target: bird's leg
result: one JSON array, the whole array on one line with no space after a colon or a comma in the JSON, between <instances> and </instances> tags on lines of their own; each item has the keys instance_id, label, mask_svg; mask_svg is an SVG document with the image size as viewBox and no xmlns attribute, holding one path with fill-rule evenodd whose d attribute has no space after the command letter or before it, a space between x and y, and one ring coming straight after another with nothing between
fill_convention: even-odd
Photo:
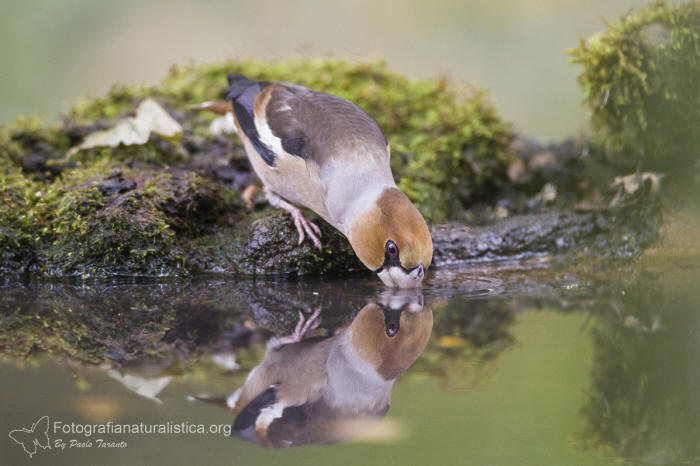
<instances>
[{"instance_id":1,"label":"bird's leg","mask_svg":"<svg viewBox=\"0 0 700 466\"><path fill-rule=\"evenodd\" d=\"M248 210L252 210L254 208L254 204L252 199L255 192L259 190L259 187L253 184L251 184L245 188L242 194L242 199L245 205Z\"/></svg>"},{"instance_id":2,"label":"bird's leg","mask_svg":"<svg viewBox=\"0 0 700 466\"><path fill-rule=\"evenodd\" d=\"M306 334L317 328L320 323L321 307L318 307L310 317L306 319L303 314L299 311L299 320L294 330L291 335L286 336L279 338L279 344L282 345L299 342L305 338Z\"/></svg>"},{"instance_id":3,"label":"bird's leg","mask_svg":"<svg viewBox=\"0 0 700 466\"><path fill-rule=\"evenodd\" d=\"M315 224L307 219L306 218L301 210L283 199L279 196L266 189L266 195L269 203L274 207L282 208L288 212L292 217L299 234L299 239L298 244L301 245L304 239L306 233L310 237L314 244L319 250L323 248L320 240L321 232L320 228Z\"/></svg>"}]
</instances>

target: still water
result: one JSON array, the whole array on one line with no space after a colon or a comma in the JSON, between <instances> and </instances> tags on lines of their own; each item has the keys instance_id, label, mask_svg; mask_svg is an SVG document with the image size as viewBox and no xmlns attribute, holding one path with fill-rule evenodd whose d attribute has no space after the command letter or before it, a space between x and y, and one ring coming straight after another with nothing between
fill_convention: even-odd
<instances>
[{"instance_id":1,"label":"still water","mask_svg":"<svg viewBox=\"0 0 700 466\"><path fill-rule=\"evenodd\" d=\"M693 280L622 264L560 266L545 257L525 262L431 271L421 293L393 293L365 275L329 280L247 280L213 276L184 281L119 280L95 283L6 283L1 286L0 389L4 416L0 421L0 459L2 464L428 464L515 465L696 464L700 459L700 322L697 287ZM296 344L282 338L293 334L301 313L309 324L306 339ZM115 425L138 425L139 432L116 431ZM682 277L699 275L687 265Z\"/></svg>"}]
</instances>

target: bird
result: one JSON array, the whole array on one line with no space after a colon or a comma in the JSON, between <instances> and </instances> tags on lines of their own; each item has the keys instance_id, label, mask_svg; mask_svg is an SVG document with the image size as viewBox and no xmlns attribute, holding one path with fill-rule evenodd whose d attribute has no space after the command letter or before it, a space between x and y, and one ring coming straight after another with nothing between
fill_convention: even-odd
<instances>
[{"instance_id":1,"label":"bird","mask_svg":"<svg viewBox=\"0 0 700 466\"><path fill-rule=\"evenodd\" d=\"M329 337L308 337L298 342L288 343L276 337L270 340L264 359L249 373L244 385L224 399L201 395L193 398L213 403L233 411L235 417L231 433L245 440L263 446L281 448L312 444L326 444L349 440L356 437L381 420L389 409L392 387L397 377L410 367L424 349L432 332L433 318L431 307L423 305L423 297L420 293L401 296L392 295L367 304L357 313L352 322ZM315 321L318 311L307 322Z\"/></svg>"},{"instance_id":2,"label":"bird","mask_svg":"<svg viewBox=\"0 0 700 466\"><path fill-rule=\"evenodd\" d=\"M272 206L284 209L292 216L299 235L299 246L307 235L318 249L322 248L320 227L308 220L297 205L310 209L342 233L348 240L359 260L377 275L386 286L400 288L416 288L421 286L426 271L432 260L432 239L425 219L404 193L397 188L390 166L390 147L387 139L374 119L356 105L340 97L286 82L257 82L237 73L228 76L227 94L237 133L254 170L263 183L267 199ZM200 108L218 108L216 104L204 103Z\"/></svg>"}]
</instances>

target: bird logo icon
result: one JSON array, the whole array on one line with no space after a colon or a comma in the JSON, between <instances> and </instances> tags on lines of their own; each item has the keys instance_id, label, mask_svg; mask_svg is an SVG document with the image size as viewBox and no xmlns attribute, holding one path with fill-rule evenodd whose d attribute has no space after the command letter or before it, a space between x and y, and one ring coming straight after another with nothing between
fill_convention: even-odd
<instances>
[{"instance_id":1,"label":"bird logo icon","mask_svg":"<svg viewBox=\"0 0 700 466\"><path fill-rule=\"evenodd\" d=\"M23 428L10 431L9 437L23 448L31 459L37 451L37 447L41 447L43 449L51 449L48 435L49 425L49 416L44 416L35 421L30 429Z\"/></svg>"}]
</instances>

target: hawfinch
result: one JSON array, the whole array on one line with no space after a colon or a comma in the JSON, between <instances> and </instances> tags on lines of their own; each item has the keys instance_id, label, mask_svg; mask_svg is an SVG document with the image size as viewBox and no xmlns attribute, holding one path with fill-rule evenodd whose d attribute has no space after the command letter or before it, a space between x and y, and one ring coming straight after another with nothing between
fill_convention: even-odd
<instances>
[{"instance_id":1,"label":"hawfinch","mask_svg":"<svg viewBox=\"0 0 700 466\"><path fill-rule=\"evenodd\" d=\"M294 204L311 209L346 236L358 257L366 267L375 272L388 287L419 288L432 258L432 240L425 220L408 198L397 188L391 171L389 146L386 138L375 121L356 105L342 98L288 83L254 82L240 75L230 75L228 97L231 101L236 128L253 168L262 181L270 204L287 210L292 216L299 234L299 245L307 234L317 247L321 249L320 229L306 218Z\"/></svg>"},{"instance_id":2,"label":"hawfinch","mask_svg":"<svg viewBox=\"0 0 700 466\"><path fill-rule=\"evenodd\" d=\"M431 334L433 321L432 309L423 306L422 295L415 296L395 296L366 305L347 326L329 338L307 338L299 342L288 344L268 344L268 350L262 362L251 371L244 385L224 400L217 401L204 397L195 398L223 405L234 412L233 434L253 443L280 448L312 444L326 444L349 440L365 432L367 428L383 418L389 407L394 380L409 367L423 351Z\"/></svg>"}]
</instances>

